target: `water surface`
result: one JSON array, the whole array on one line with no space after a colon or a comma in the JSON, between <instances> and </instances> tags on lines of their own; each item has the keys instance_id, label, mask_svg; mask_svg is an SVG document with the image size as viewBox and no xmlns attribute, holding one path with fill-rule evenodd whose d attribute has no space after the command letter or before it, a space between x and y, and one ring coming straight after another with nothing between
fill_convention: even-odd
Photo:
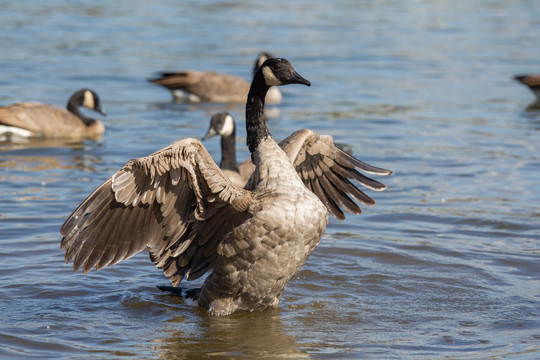
<instances>
[{"instance_id":1,"label":"water surface","mask_svg":"<svg viewBox=\"0 0 540 360\"><path fill-rule=\"evenodd\" d=\"M248 1L148 2L117 1L98 5L84 0L5 2L0 13L1 69L0 104L31 100L64 106L71 93L85 86L97 91L108 114L104 139L78 144L50 141L0 145L0 357L85 359L138 358L320 358L324 359L391 358L503 358L528 359L540 356L540 141L540 112L532 105L534 95L511 79L517 73L540 73L537 35L540 31L540 7L531 1L336 1L276 1L263 4ZM168 281L143 253L110 268L83 275L64 263L58 230L65 219L90 192L132 158L147 155L182 137L204 135L211 113L227 108L239 121L238 153L242 161L246 156L242 106L173 104L168 92L145 81L158 71L188 69L221 71L249 78L252 61L261 49L290 59L300 73L312 82L312 88L290 86L283 89L284 99L267 125L278 140L303 127L334 136L335 141L367 163L395 170L384 193L371 193L378 204L340 222L332 218L320 245L285 291L279 309L214 318L176 298L160 293L154 286ZM219 141L207 141L208 150L219 159Z\"/></svg>"}]
</instances>

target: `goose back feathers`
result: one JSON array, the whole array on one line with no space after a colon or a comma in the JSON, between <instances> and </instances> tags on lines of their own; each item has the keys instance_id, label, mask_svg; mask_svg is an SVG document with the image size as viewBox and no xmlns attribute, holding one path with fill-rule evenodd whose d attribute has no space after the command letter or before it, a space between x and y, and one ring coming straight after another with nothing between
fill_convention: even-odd
<instances>
[{"instance_id":1,"label":"goose back feathers","mask_svg":"<svg viewBox=\"0 0 540 360\"><path fill-rule=\"evenodd\" d=\"M33 102L22 102L0 107L0 133L11 134L28 137L53 138L93 138L98 137L104 133L105 129L103 125L100 121L87 117L81 113L79 107L82 106L105 115L105 113L101 107L99 98L95 92L87 89L82 89L73 94L67 104L67 109L63 109L53 106L45 104Z\"/></svg>"},{"instance_id":2,"label":"goose back feathers","mask_svg":"<svg viewBox=\"0 0 540 360\"><path fill-rule=\"evenodd\" d=\"M189 294L212 315L226 315L238 310L254 311L277 306L287 283L300 269L320 240L328 220L329 201L321 201L319 196L338 196L333 205L359 212L359 208L352 206L342 195L348 194L361 202L371 205L372 201L346 179L351 179L380 191L385 185L357 174L356 168L388 176L390 171L371 167L337 150L329 137L321 137L308 130L296 133L280 146L274 141L265 124L263 111L266 92L271 86L310 83L297 74L286 59L268 59L255 74L246 105L247 140L255 169L245 189L234 185L212 159L201 143L194 139L182 139L147 157L132 160L99 187L74 211L61 228L63 237L61 246L65 251L66 262L73 261L74 271L82 268L84 272L115 264L147 248L154 263L176 287L183 278L193 280L210 271L201 288ZM306 178L310 181L313 191L306 187ZM291 157L299 164L294 166ZM335 190L328 190L329 183Z\"/></svg>"},{"instance_id":3,"label":"goose back feathers","mask_svg":"<svg viewBox=\"0 0 540 360\"><path fill-rule=\"evenodd\" d=\"M157 85L167 88L177 100L196 103L203 102L234 103L239 103L244 104L247 99L247 95L250 87L250 83L240 77L211 71L204 71L185 70L176 72L161 72L158 78L149 79L149 81ZM267 94L267 102L270 104L276 104L281 102L282 96L278 88L274 88ZM273 57L269 54L264 52L259 54L255 62L254 71L268 58Z\"/></svg>"}]
</instances>

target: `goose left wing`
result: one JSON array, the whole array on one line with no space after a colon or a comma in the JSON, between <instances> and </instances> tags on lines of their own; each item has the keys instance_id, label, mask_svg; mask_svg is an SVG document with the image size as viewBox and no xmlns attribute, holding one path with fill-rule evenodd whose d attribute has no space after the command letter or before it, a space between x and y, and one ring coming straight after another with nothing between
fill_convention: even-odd
<instances>
[{"instance_id":1,"label":"goose left wing","mask_svg":"<svg viewBox=\"0 0 540 360\"><path fill-rule=\"evenodd\" d=\"M245 218L252 193L237 187L230 182L215 163L200 141L188 138L180 140L149 156L132 160L94 191L74 212L65 222L60 231L63 236L61 247L65 252L66 263L72 260L75 271L82 267L84 272L105 267L126 259L147 248L153 261L176 286L185 275L190 280L203 275L211 264L218 256L223 235L230 231L233 226Z\"/></svg>"},{"instance_id":2,"label":"goose left wing","mask_svg":"<svg viewBox=\"0 0 540 360\"><path fill-rule=\"evenodd\" d=\"M370 206L375 204L374 200L358 188L351 180L358 182L359 184L372 190L379 191L386 189L385 185L362 174L358 170L371 174L386 176L390 175L392 171L369 165L355 158L336 147L331 136L319 135L310 129L304 129L295 132L281 142L280 146L288 156L300 177L309 190L315 193L334 217L341 220L345 218L342 208L354 214L361 214L361 209L351 198L364 205Z\"/></svg>"}]
</instances>

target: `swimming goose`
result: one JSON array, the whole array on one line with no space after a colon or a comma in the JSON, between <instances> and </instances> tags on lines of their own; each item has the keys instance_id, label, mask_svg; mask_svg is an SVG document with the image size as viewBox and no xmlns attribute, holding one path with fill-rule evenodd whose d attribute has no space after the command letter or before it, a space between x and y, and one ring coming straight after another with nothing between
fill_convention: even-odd
<instances>
[{"instance_id":1,"label":"swimming goose","mask_svg":"<svg viewBox=\"0 0 540 360\"><path fill-rule=\"evenodd\" d=\"M201 102L238 103L245 104L250 86L250 83L242 78L237 76L213 72L204 72L188 70L177 72L161 72L160 77L148 80L151 82L169 89L175 99L182 101L199 103ZM282 96L278 88L271 88L267 95L266 102L269 104L276 104L281 102ZM258 55L254 65L254 72L258 69L265 60L274 56L266 52L263 52Z\"/></svg>"},{"instance_id":2,"label":"swimming goose","mask_svg":"<svg viewBox=\"0 0 540 360\"><path fill-rule=\"evenodd\" d=\"M245 162L239 166L238 166L236 158L236 127L234 119L230 113L227 112L215 113L211 118L210 125L205 135L202 139L203 141L217 135L221 136L221 157L220 167L224 174L236 185L243 188L254 169L254 166L249 162Z\"/></svg>"},{"instance_id":3,"label":"swimming goose","mask_svg":"<svg viewBox=\"0 0 540 360\"><path fill-rule=\"evenodd\" d=\"M540 101L540 74L538 75L519 75L514 77L515 80L523 84L528 87L533 92L537 99L538 100Z\"/></svg>"},{"instance_id":4,"label":"swimming goose","mask_svg":"<svg viewBox=\"0 0 540 360\"><path fill-rule=\"evenodd\" d=\"M271 86L302 84L310 86L310 82L299 75L287 60L271 58L267 60L255 74L249 93L246 109L247 144L256 168L245 189L234 185L218 167L199 140L184 138L146 157L133 159L95 190L69 217L61 228L62 239L61 247L65 252L66 263L72 260L74 271L82 268L83 273L115 264L147 248L154 263L176 287L183 278L194 280L211 270L201 288L188 291L183 295L194 300L212 315L226 315L238 310L254 311L277 306L287 283L300 269L319 242L327 224L329 210L335 206L359 212L359 208L349 196L366 205L373 205L373 201L348 180L355 179L369 188L382 191L386 186L359 173L356 168L380 175L389 175L391 171L369 166L337 149L329 136L319 136L310 130L301 130L284 141L285 151L274 141L264 121L264 97ZM297 167L291 164L291 156L296 158ZM306 181L313 190L306 188Z\"/></svg>"},{"instance_id":5,"label":"swimming goose","mask_svg":"<svg viewBox=\"0 0 540 360\"><path fill-rule=\"evenodd\" d=\"M98 137L104 133L105 129L102 123L98 120L87 117L81 113L79 107L82 106L105 115L104 111L101 107L100 101L98 95L94 92L88 89L81 89L73 94L69 100L67 106L67 110L46 104L34 102L22 102L0 107L0 134L11 134L26 137L55 138L93 138Z\"/></svg>"}]
</instances>

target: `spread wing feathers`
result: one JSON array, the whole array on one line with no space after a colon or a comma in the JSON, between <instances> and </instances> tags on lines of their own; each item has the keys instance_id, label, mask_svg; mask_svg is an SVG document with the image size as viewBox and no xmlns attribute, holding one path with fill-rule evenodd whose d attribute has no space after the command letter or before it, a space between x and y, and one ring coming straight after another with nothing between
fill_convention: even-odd
<instances>
[{"instance_id":1,"label":"spread wing feathers","mask_svg":"<svg viewBox=\"0 0 540 360\"><path fill-rule=\"evenodd\" d=\"M370 189L377 191L385 190L385 185L360 173L357 169L370 174L386 176L392 174L390 170L374 167L360 161L336 147L331 136L321 136L310 130L305 129L297 131L281 142L280 146L290 158L300 177L309 190L315 193L326 206L332 215L341 220L345 218L341 208L355 214L362 213L360 208L353 199L362 204L370 206L376 202L355 186L351 181L351 179Z\"/></svg>"},{"instance_id":2,"label":"spread wing feathers","mask_svg":"<svg viewBox=\"0 0 540 360\"><path fill-rule=\"evenodd\" d=\"M81 267L85 273L95 268L100 269L128 258L148 247L152 260L176 285L186 273L189 279L202 275L217 255L218 245L226 231L242 217L237 215L245 212L250 203L251 193L234 186L224 175L201 143L195 139L183 139L149 156L132 160L95 190L74 212L66 221L60 230L63 237L61 246L66 252L65 256L66 262L73 260L75 272ZM207 224L207 228L198 223Z\"/></svg>"}]
</instances>

